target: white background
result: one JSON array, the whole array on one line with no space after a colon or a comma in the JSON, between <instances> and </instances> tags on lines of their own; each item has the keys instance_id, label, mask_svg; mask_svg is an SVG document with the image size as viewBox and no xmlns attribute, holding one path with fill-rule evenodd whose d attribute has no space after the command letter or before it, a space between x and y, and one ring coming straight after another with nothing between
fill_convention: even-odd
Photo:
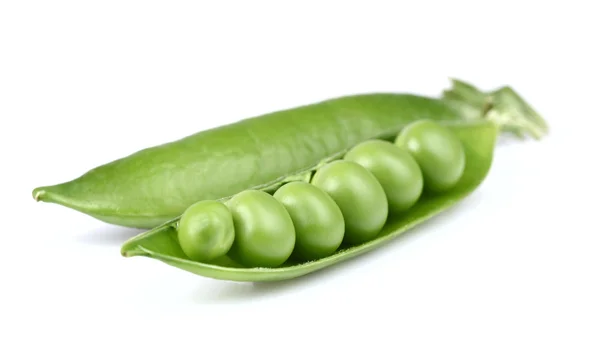
<instances>
[{"instance_id":1,"label":"white background","mask_svg":"<svg viewBox=\"0 0 600 354\"><path fill-rule=\"evenodd\" d=\"M138 1L2 1L0 7L0 88L2 223L0 262L0 353L92 353L206 352L315 353L354 351L380 353L600 353L600 261L598 145L600 80L598 45L600 28L592 1L543 2L523 1L403 1L325 2ZM63 207L33 201L31 191L35 187L69 180L96 166L152 145L170 141L200 130L271 111L351 93L378 91L406 91L435 96L448 86L448 77L458 77L485 89L511 84L550 122L551 134L542 141L499 143L490 176L476 193L453 209L384 248L334 268L292 281L272 284L231 283L202 278L150 259L120 257L120 243L139 232L103 223Z\"/></svg>"}]
</instances>

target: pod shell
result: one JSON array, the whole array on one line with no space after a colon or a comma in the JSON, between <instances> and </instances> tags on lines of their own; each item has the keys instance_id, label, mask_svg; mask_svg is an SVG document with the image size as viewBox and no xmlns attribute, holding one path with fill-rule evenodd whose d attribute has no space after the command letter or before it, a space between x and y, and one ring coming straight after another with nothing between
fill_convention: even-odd
<instances>
[{"instance_id":1,"label":"pod shell","mask_svg":"<svg viewBox=\"0 0 600 354\"><path fill-rule=\"evenodd\" d=\"M73 180L55 185L36 188L32 193L36 200L55 203L77 210L109 223L140 228L152 228L181 215L187 207L200 200L214 200L231 196L244 190L267 184L309 168L331 155L350 148L363 140L397 132L406 124L422 118L441 120L462 120L460 113L443 100L402 93L374 93L341 97L254 117L200 132L175 141L145 149L93 169Z\"/></svg>"}]
</instances>

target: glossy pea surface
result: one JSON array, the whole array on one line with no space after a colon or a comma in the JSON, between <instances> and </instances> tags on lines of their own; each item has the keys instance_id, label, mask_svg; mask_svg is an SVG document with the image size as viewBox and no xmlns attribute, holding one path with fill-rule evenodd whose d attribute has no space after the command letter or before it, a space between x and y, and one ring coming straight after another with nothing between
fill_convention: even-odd
<instances>
[{"instance_id":1,"label":"glossy pea surface","mask_svg":"<svg viewBox=\"0 0 600 354\"><path fill-rule=\"evenodd\" d=\"M338 160L331 162L317 170L311 181L312 184L329 194L341 210L345 221L345 230L344 241L350 244L358 244L371 240L376 237L385 224L388 214L388 204L384 189L373 174L362 166L352 161Z\"/></svg>"},{"instance_id":2,"label":"glossy pea surface","mask_svg":"<svg viewBox=\"0 0 600 354\"><path fill-rule=\"evenodd\" d=\"M293 256L300 260L313 260L328 256L334 253L343 241L345 227L343 215L340 209L332 198L324 191L306 182L291 182L278 189L273 196L285 207L292 218L296 234L296 242Z\"/></svg>"},{"instance_id":3,"label":"glossy pea surface","mask_svg":"<svg viewBox=\"0 0 600 354\"><path fill-rule=\"evenodd\" d=\"M232 214L235 231L235 239L230 254L232 258L246 266L253 267L275 267L281 265L290 257L295 245L295 230L292 219L284 206L271 195L265 192L257 190L246 190L235 195L226 203Z\"/></svg>"},{"instance_id":4,"label":"glossy pea surface","mask_svg":"<svg viewBox=\"0 0 600 354\"><path fill-rule=\"evenodd\" d=\"M177 228L178 241L183 251L191 260L198 261L208 261L224 255L230 250L234 240L234 227L232 215L229 210L222 202L206 200L198 202L189 207L182 215Z\"/></svg>"},{"instance_id":5,"label":"glossy pea surface","mask_svg":"<svg viewBox=\"0 0 600 354\"><path fill-rule=\"evenodd\" d=\"M455 186L462 176L465 169L466 161L465 151L459 139L447 128L431 120L421 120L410 124L403 129L398 135L395 141L396 145L410 152L419 165L423 173L425 188L434 192L443 192L448 190Z\"/></svg>"},{"instance_id":6,"label":"glossy pea surface","mask_svg":"<svg viewBox=\"0 0 600 354\"><path fill-rule=\"evenodd\" d=\"M344 157L345 160L355 162L369 170L375 176L382 186L387 197L390 212L397 213L406 211L416 203L421 195L423 188L423 176L420 168L418 164L409 152L401 148L390 142L382 140L368 140L351 149Z\"/></svg>"}]
</instances>

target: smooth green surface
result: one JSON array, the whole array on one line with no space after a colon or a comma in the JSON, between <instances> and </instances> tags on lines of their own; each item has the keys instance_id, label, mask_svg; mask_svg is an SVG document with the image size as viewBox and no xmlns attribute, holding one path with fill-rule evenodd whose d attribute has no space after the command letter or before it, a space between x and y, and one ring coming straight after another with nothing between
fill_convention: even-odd
<instances>
[{"instance_id":1,"label":"smooth green surface","mask_svg":"<svg viewBox=\"0 0 600 354\"><path fill-rule=\"evenodd\" d=\"M442 100L407 94L374 93L342 97L271 113L196 133L182 139L146 149L93 169L71 181L55 185L36 188L33 192L35 200L54 203L77 210L109 223L140 228L152 228L182 214L186 208L198 201L219 199L259 185L267 185L311 167L330 155L348 148L366 139L379 136L422 117L437 120L460 120L462 115Z\"/></svg>"},{"instance_id":2,"label":"smooth green surface","mask_svg":"<svg viewBox=\"0 0 600 354\"><path fill-rule=\"evenodd\" d=\"M271 195L265 192L257 190L246 190L237 194L225 203L233 216L235 232L235 238L229 256L241 264L253 267L275 267L280 265L288 259L293 251L295 243L295 231L293 221L284 206Z\"/></svg>"},{"instance_id":3,"label":"smooth green surface","mask_svg":"<svg viewBox=\"0 0 600 354\"><path fill-rule=\"evenodd\" d=\"M334 253L342 243L344 235L345 225L342 212L335 202L327 193L307 182L291 182L278 189L273 196L282 203L292 218L296 234L296 244L292 255L299 260L313 260L328 256Z\"/></svg>"},{"instance_id":4,"label":"smooth green surface","mask_svg":"<svg viewBox=\"0 0 600 354\"><path fill-rule=\"evenodd\" d=\"M388 215L388 206L385 191L374 175L362 166L352 161L336 160L318 169L310 182L331 196L342 212L345 224L344 243L356 244L371 240L377 235L384 225Z\"/></svg>"},{"instance_id":5,"label":"smooth green surface","mask_svg":"<svg viewBox=\"0 0 600 354\"><path fill-rule=\"evenodd\" d=\"M446 127L430 120L420 120L410 124L401 131L395 141L395 144L407 151L412 155L420 167L424 180L425 189L434 192L443 192L451 189L457 184L461 177L465 167L466 161L464 149L459 139Z\"/></svg>"},{"instance_id":6,"label":"smooth green surface","mask_svg":"<svg viewBox=\"0 0 600 354\"><path fill-rule=\"evenodd\" d=\"M179 140L148 148L95 168L70 181L36 188L32 192L34 200L58 204L86 214L108 223L138 228L152 228L176 218L195 202L225 198L246 189L253 188L271 191L286 181L305 180L308 176L301 174L337 153L342 153L364 140L390 136L408 123L421 119L429 119L441 122L472 121L486 120L495 122L503 132L510 132L523 139L527 135L539 139L548 133L548 125L536 111L508 85L486 93L463 81L451 78L451 87L443 91L439 98L403 93L368 93L341 97L270 113L196 133Z\"/></svg>"},{"instance_id":7,"label":"smooth green surface","mask_svg":"<svg viewBox=\"0 0 600 354\"><path fill-rule=\"evenodd\" d=\"M233 218L229 210L223 203L216 201L205 200L196 203L189 207L183 214L178 224L177 231L179 242L183 251L190 259L198 261L210 261L219 257L226 255L232 246L235 237Z\"/></svg>"},{"instance_id":8,"label":"smooth green surface","mask_svg":"<svg viewBox=\"0 0 600 354\"><path fill-rule=\"evenodd\" d=\"M419 166L410 153L388 141L380 140L368 140L351 149L344 157L345 160L356 162L373 173L382 186L386 194L390 213L397 213L406 211L417 202L423 190L423 176Z\"/></svg>"},{"instance_id":9,"label":"smooth green surface","mask_svg":"<svg viewBox=\"0 0 600 354\"><path fill-rule=\"evenodd\" d=\"M227 258L221 259L217 262L207 263L195 262L188 259L178 245L174 228L177 218L154 229L141 234L129 240L123 245L121 252L125 257L140 256L150 257L198 275L218 279L237 281L275 281L298 277L333 265L348 260L375 249L402 235L402 233L424 222L454 205L474 191L486 177L492 163L497 133L497 126L487 121L465 122L448 125L462 142L465 149L466 159L465 171L456 187L443 194L422 196L418 203L403 215L390 218L376 239L361 245L342 248L333 255L315 261L298 263L288 262L279 267L272 268L244 267Z\"/></svg>"}]
</instances>

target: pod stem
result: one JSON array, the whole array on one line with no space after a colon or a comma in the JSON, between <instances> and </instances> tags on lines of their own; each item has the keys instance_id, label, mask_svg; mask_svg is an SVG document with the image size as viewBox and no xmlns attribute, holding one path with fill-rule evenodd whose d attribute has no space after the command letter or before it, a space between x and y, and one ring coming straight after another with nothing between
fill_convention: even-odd
<instances>
[{"instance_id":1,"label":"pod stem","mask_svg":"<svg viewBox=\"0 0 600 354\"><path fill-rule=\"evenodd\" d=\"M465 120L475 120L484 119L492 121L500 127L503 131L511 133L521 139L528 135L538 140L548 134L548 126L544 119L511 87L505 86L489 92L483 92L470 84L456 79L451 79L452 87L444 91L441 98L459 110Z\"/></svg>"}]
</instances>

